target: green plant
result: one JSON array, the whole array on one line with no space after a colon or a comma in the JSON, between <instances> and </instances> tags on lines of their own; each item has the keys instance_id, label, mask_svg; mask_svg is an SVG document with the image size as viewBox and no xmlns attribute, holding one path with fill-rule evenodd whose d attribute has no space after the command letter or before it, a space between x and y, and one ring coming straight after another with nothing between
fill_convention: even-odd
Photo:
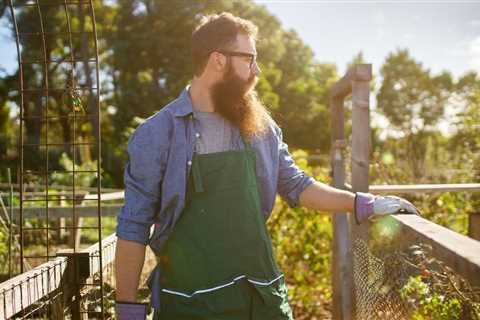
<instances>
[{"instance_id":1,"label":"green plant","mask_svg":"<svg viewBox=\"0 0 480 320\"><path fill-rule=\"evenodd\" d=\"M88 161L84 162L80 165L75 163L70 159L66 153L62 153L59 160L60 165L67 171L80 171L77 173L75 173L75 186L88 187L95 181L97 177L93 173L81 171L92 171L97 170L97 161ZM53 172L51 178L52 183L60 185L69 186L73 185L72 177L73 178L72 173L68 172Z\"/></svg>"},{"instance_id":2,"label":"green plant","mask_svg":"<svg viewBox=\"0 0 480 320\"><path fill-rule=\"evenodd\" d=\"M431 319L440 320L449 320L460 319L462 308L461 303L457 297L453 296L449 297L435 292L431 289L429 285L423 281L421 276L417 276L415 277L411 277L408 281L400 290L400 295L402 299L406 300L409 304L413 305L415 309L412 316L412 319L417 320Z\"/></svg>"},{"instance_id":3,"label":"green plant","mask_svg":"<svg viewBox=\"0 0 480 320\"><path fill-rule=\"evenodd\" d=\"M268 224L278 263L281 269L285 274L289 289L289 295L296 319L325 318L325 310L331 299L331 285L330 280L332 228L330 216L324 213L300 208L291 208L283 201L278 198L273 212ZM315 177L318 181L329 182L327 169L309 167L306 158L307 152L300 150L291 153L298 165L308 174Z\"/></svg>"}]
</instances>

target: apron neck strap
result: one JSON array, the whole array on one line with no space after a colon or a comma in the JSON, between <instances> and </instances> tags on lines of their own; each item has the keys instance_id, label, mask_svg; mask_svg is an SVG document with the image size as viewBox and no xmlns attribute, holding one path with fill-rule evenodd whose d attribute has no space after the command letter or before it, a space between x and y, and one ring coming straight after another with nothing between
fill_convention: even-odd
<instances>
[{"instance_id":1,"label":"apron neck strap","mask_svg":"<svg viewBox=\"0 0 480 320\"><path fill-rule=\"evenodd\" d=\"M247 150L251 148L251 144L249 140L250 139L245 138L240 132L239 134L244 146L244 149Z\"/></svg>"}]
</instances>

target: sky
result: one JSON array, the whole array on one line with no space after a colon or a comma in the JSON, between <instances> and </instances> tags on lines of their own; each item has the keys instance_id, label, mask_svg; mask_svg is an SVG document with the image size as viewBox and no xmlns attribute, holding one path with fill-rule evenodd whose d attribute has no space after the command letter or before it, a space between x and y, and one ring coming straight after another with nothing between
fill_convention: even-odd
<instances>
[{"instance_id":1,"label":"sky","mask_svg":"<svg viewBox=\"0 0 480 320\"><path fill-rule=\"evenodd\" d=\"M336 63L340 75L345 74L347 65L358 52L362 52L366 63L371 63L374 75L381 81L379 71L387 56L398 49L408 48L411 56L434 74L447 70L457 79L472 69L480 73L480 1L358 1L254 0L264 6L279 19L285 29L294 29L303 41L312 48L318 63ZM380 138L384 139L387 135L400 137L404 134L391 129L388 121L380 112L376 112L375 94L381 82L376 80L376 89L370 96L372 126L381 128ZM459 110L452 105L446 111L445 117L439 123L438 127L445 136L455 132L455 128L451 124Z\"/></svg>"},{"instance_id":2,"label":"sky","mask_svg":"<svg viewBox=\"0 0 480 320\"><path fill-rule=\"evenodd\" d=\"M365 1L262 0L253 1L264 6L277 17L286 29L294 29L313 50L316 58L320 62L331 62L337 64L340 73L344 74L346 65L357 52L362 51L367 62L373 64L373 69L376 73L388 54L398 48L409 48L411 55L434 73L447 69L457 78L469 70L476 70L480 72L480 1ZM4 18L0 23L0 68L10 73L16 69L16 48Z\"/></svg>"},{"instance_id":3,"label":"sky","mask_svg":"<svg viewBox=\"0 0 480 320\"><path fill-rule=\"evenodd\" d=\"M377 72L388 54L399 48L408 48L413 57L435 74L447 69L457 78L469 70L480 71L480 1L428 1L348 1L304 1L256 0L255 2L264 6L277 17L285 28L294 29L313 50L316 58L320 62L331 62L337 64L340 74L345 73L345 67L355 54L362 50L367 63L373 63L373 71Z\"/></svg>"}]
</instances>

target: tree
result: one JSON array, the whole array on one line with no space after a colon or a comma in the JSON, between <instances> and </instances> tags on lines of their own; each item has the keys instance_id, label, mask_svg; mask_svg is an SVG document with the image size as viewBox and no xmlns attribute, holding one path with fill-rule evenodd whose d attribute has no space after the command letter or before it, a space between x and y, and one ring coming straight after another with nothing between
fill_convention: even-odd
<instances>
[{"instance_id":1,"label":"tree","mask_svg":"<svg viewBox=\"0 0 480 320\"><path fill-rule=\"evenodd\" d=\"M312 148L323 147L325 151L329 145L329 120L327 94L328 87L336 76L336 68L332 65L322 65L313 61L313 53L293 31L287 32L283 30L278 20L263 7L248 1L214 1L202 0L183 2L179 1L173 2L164 0L154 1L119 0L117 4L113 26L106 36L110 54L107 58L113 89L106 102L116 110L112 116L111 136L106 138L108 148L111 148L109 141L117 141L111 145L118 145L118 141L125 141L124 131L131 126L136 117L147 118L176 97L191 78L192 72L189 46L191 33L202 15L227 11L253 21L259 28L259 38L257 43L258 59L262 71L257 89L259 96L272 112L273 116L281 125L285 133L285 139L295 147ZM108 154L122 154L122 157L108 160L112 176L118 177L117 183L121 184L121 177L118 173L123 165L125 154L109 149Z\"/></svg>"},{"instance_id":2,"label":"tree","mask_svg":"<svg viewBox=\"0 0 480 320\"><path fill-rule=\"evenodd\" d=\"M423 165L425 157L425 142L429 134L437 130L436 126L444 114L453 85L452 77L447 71L433 77L429 70L425 70L422 65L411 57L407 49L397 51L389 55L381 69L383 80L380 90L377 96L377 106L387 117L393 129L401 132L405 138L405 158L409 159L414 178L420 176L424 169Z\"/></svg>"},{"instance_id":3,"label":"tree","mask_svg":"<svg viewBox=\"0 0 480 320\"><path fill-rule=\"evenodd\" d=\"M335 65L317 63L313 57L313 51L303 43L296 32L290 31L284 33L282 41L285 46L285 53L281 58L277 66L282 71L281 81L273 88L280 98L278 110L274 110L274 116L284 130L285 141L298 148L319 149L324 152L328 150L330 145L330 114L328 104L328 92L331 86L338 77Z\"/></svg>"},{"instance_id":4,"label":"tree","mask_svg":"<svg viewBox=\"0 0 480 320\"><path fill-rule=\"evenodd\" d=\"M459 79L456 85L456 92L463 104L463 108L458 115L454 124L456 128L456 132L450 140L449 149L453 155L457 155L458 161L461 161L463 165L468 165L474 174L473 180L478 180L480 177L480 76L474 72L469 72Z\"/></svg>"},{"instance_id":5,"label":"tree","mask_svg":"<svg viewBox=\"0 0 480 320\"><path fill-rule=\"evenodd\" d=\"M13 86L15 80L13 76L7 75L4 71L0 69L0 163L5 166L12 166L14 161L8 157L8 151L13 148L15 141L15 124L10 118L10 108L8 104L9 100L9 93L11 86ZM5 173L2 167L0 167L0 178Z\"/></svg>"}]
</instances>

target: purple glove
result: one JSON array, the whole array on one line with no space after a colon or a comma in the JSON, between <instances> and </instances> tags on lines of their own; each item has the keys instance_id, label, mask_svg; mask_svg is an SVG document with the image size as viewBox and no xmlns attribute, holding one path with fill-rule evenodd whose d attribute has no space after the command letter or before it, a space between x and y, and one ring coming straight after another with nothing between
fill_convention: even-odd
<instances>
[{"instance_id":1,"label":"purple glove","mask_svg":"<svg viewBox=\"0 0 480 320\"><path fill-rule=\"evenodd\" d=\"M117 302L116 303L116 319L121 320L145 320L147 315L147 304L145 303Z\"/></svg>"},{"instance_id":2,"label":"purple glove","mask_svg":"<svg viewBox=\"0 0 480 320\"><path fill-rule=\"evenodd\" d=\"M395 196L376 196L368 193L356 192L355 203L355 210L354 214L357 224L360 224L371 217L399 213L419 214L419 213L415 206L406 200Z\"/></svg>"}]
</instances>

